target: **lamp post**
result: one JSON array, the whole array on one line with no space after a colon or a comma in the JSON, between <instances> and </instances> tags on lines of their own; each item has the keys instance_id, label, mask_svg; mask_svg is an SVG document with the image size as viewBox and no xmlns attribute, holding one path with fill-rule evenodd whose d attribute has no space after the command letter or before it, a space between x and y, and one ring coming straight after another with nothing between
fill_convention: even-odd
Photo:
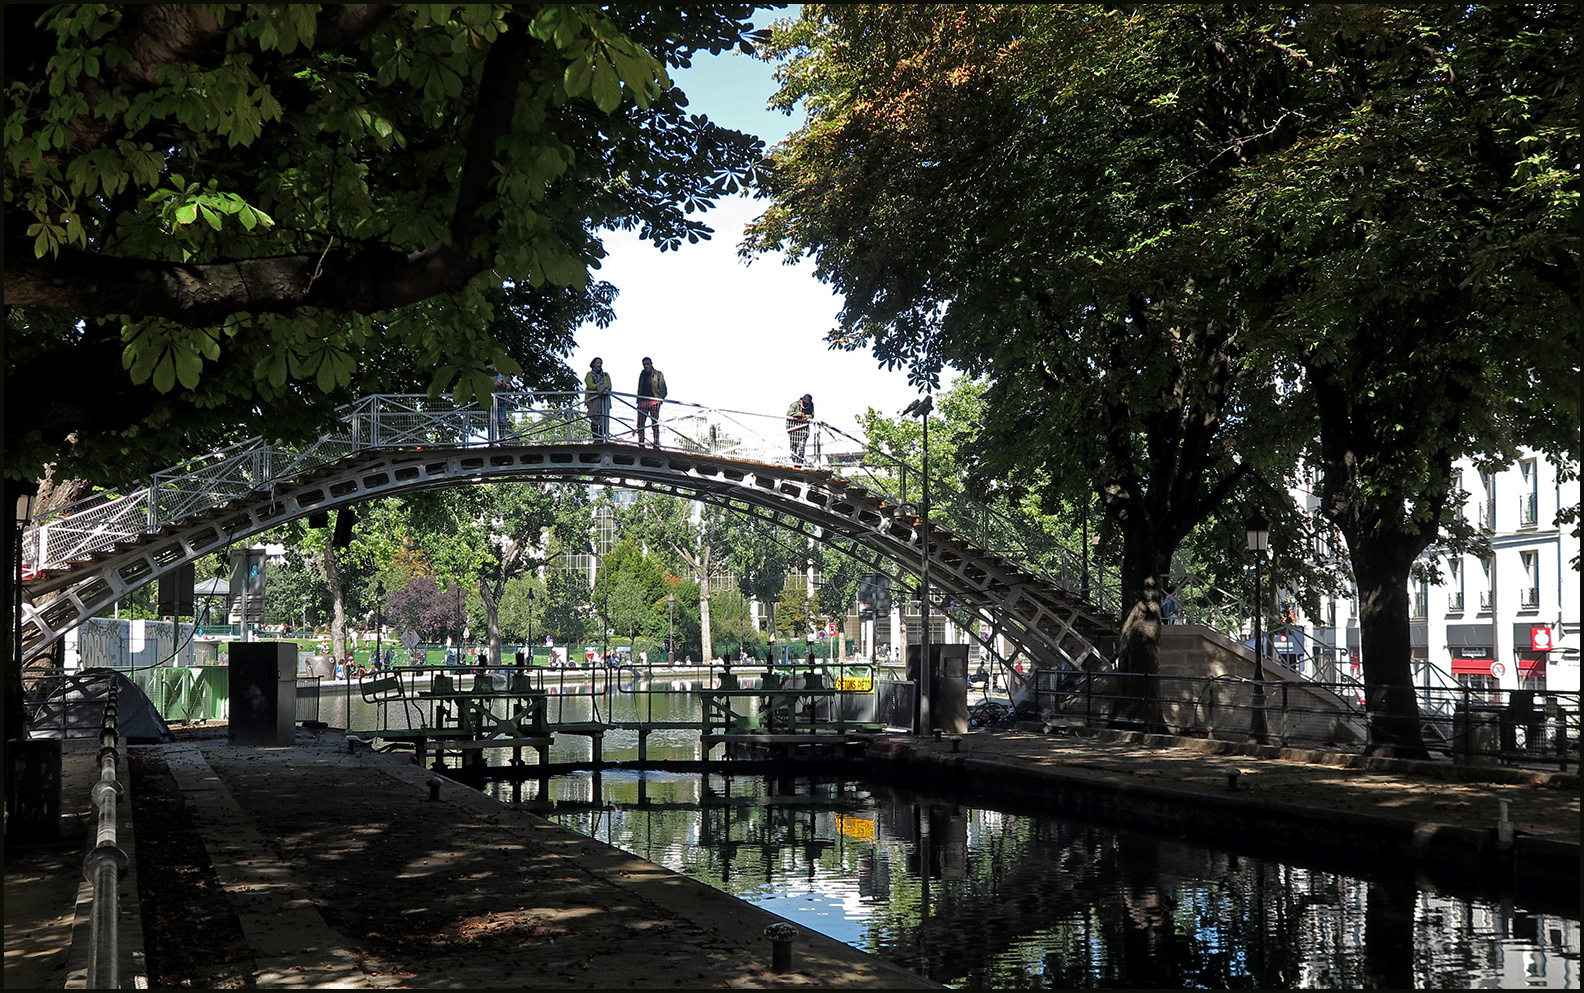
<instances>
[{"instance_id":1,"label":"lamp post","mask_svg":"<svg viewBox=\"0 0 1584 993\"><path fill-rule=\"evenodd\" d=\"M1250 724L1250 739L1264 745L1268 739L1264 706L1263 636L1262 623L1263 606L1261 576L1261 560L1267 555L1270 523L1264 515L1256 511L1247 523L1247 541L1249 550L1254 553L1254 577L1255 583L1253 620L1254 666L1253 707Z\"/></svg>"},{"instance_id":2,"label":"lamp post","mask_svg":"<svg viewBox=\"0 0 1584 993\"><path fill-rule=\"evenodd\" d=\"M676 601L676 595L669 592L667 597L668 607L668 630L667 653L667 668L674 667L674 609Z\"/></svg>"},{"instance_id":3,"label":"lamp post","mask_svg":"<svg viewBox=\"0 0 1584 993\"><path fill-rule=\"evenodd\" d=\"M920 600L921 623L915 734L924 735L929 732L931 717L930 684L932 674L929 589L929 521L930 499L928 464L928 417L933 408L933 396L927 394L908 405L902 412L903 416L917 415L921 417L923 454L922 497L920 512L920 529L921 567Z\"/></svg>"},{"instance_id":4,"label":"lamp post","mask_svg":"<svg viewBox=\"0 0 1584 993\"><path fill-rule=\"evenodd\" d=\"M533 664L532 658L534 650L533 629L533 617L532 613L535 596L533 589L529 588L526 594L528 616L527 621L527 639L526 650L527 656L526 663L530 668Z\"/></svg>"},{"instance_id":5,"label":"lamp post","mask_svg":"<svg viewBox=\"0 0 1584 993\"><path fill-rule=\"evenodd\" d=\"M376 641L374 659L374 669L381 668L382 658L381 646L382 642L383 616L383 602L385 591L382 581L377 581L375 590L376 602Z\"/></svg>"},{"instance_id":6,"label":"lamp post","mask_svg":"<svg viewBox=\"0 0 1584 993\"><path fill-rule=\"evenodd\" d=\"M26 531L36 512L36 493L22 493L16 497L11 569L8 579L10 597L12 649L7 684L6 718L7 726L15 739L27 739L23 676L24 642L23 596L25 541ZM36 561L35 566L41 566L42 562Z\"/></svg>"}]
</instances>

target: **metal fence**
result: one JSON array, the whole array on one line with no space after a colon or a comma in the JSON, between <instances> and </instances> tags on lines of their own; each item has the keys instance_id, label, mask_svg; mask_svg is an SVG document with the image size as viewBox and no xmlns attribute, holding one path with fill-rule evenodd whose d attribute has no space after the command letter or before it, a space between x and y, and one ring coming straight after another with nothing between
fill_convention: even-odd
<instances>
[{"instance_id":1,"label":"metal fence","mask_svg":"<svg viewBox=\"0 0 1584 993\"><path fill-rule=\"evenodd\" d=\"M121 989L120 976L119 916L120 910L119 884L130 865L129 855L118 845L117 822L117 802L124 789L117 777L120 754L118 748L118 695L116 684L112 681L105 707L99 754L101 773L92 790L91 798L98 811L95 846L84 859L84 872L92 887L88 976L90 988Z\"/></svg>"},{"instance_id":2,"label":"metal fence","mask_svg":"<svg viewBox=\"0 0 1584 993\"><path fill-rule=\"evenodd\" d=\"M580 393L498 393L490 407L462 406L423 395L376 395L341 409L341 422L321 439L296 447L254 438L155 474L145 488L125 492L103 491L33 521L25 533L23 559L30 569L60 568L236 499L270 490L284 482L362 451L413 448L599 443ZM661 447L674 452L754 462L826 469L901 507L911 507L922 495L923 469L820 421L813 424L803 458L792 457L784 415L751 413L667 400L661 410ZM932 522L967 542L1017 562L1114 612L1119 605L1115 570L1085 561L1037 521L1004 501L991 506L967 494L956 480L930 475ZM613 393L609 432L614 441L634 440L637 397Z\"/></svg>"},{"instance_id":3,"label":"metal fence","mask_svg":"<svg viewBox=\"0 0 1584 993\"><path fill-rule=\"evenodd\" d=\"M1258 681L1234 676L1200 677L1085 672L1043 669L1035 672L1035 707L1044 722L1107 726L1143 721L1177 735L1359 752L1371 745L1371 721L1364 704L1369 688L1360 683L1275 680ZM1554 766L1561 772L1577 765L1580 739L1580 693L1576 691L1487 690L1464 687L1420 688L1418 700L1424 742L1432 755L1464 764Z\"/></svg>"}]
</instances>

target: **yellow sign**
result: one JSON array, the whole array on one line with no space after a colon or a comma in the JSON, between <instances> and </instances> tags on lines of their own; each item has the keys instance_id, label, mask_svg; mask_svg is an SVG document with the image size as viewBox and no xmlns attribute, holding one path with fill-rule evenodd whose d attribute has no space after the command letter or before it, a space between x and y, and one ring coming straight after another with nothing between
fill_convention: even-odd
<instances>
[{"instance_id":1,"label":"yellow sign","mask_svg":"<svg viewBox=\"0 0 1584 993\"><path fill-rule=\"evenodd\" d=\"M841 691L855 693L868 693L873 691L873 680L871 676L855 677L842 676L836 678L836 688Z\"/></svg>"},{"instance_id":2,"label":"yellow sign","mask_svg":"<svg viewBox=\"0 0 1584 993\"><path fill-rule=\"evenodd\" d=\"M845 835L849 837L866 840L873 840L876 833L875 822L869 819L838 815L837 821L838 829Z\"/></svg>"}]
</instances>

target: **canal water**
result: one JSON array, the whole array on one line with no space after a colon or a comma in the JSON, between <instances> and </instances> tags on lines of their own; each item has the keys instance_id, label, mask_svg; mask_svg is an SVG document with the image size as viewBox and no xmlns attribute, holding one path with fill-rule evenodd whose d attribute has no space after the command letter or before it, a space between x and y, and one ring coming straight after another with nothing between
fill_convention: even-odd
<instances>
[{"instance_id":1,"label":"canal water","mask_svg":"<svg viewBox=\"0 0 1584 993\"><path fill-rule=\"evenodd\" d=\"M1508 898L1442 894L1419 889L1411 880L1352 876L1134 833L1042 816L1015 814L870 784L813 779L607 770L557 777L534 808L569 828L645 858L954 988L1580 988L1578 911L1524 906ZM696 719L699 701L681 684L664 693L585 697L568 688L562 719ZM657 732L650 738L650 758L697 758L696 732ZM605 759L636 758L636 735L606 734ZM551 753L553 762L588 758L588 740L570 736ZM490 789L510 802L514 787L503 783Z\"/></svg>"}]
</instances>

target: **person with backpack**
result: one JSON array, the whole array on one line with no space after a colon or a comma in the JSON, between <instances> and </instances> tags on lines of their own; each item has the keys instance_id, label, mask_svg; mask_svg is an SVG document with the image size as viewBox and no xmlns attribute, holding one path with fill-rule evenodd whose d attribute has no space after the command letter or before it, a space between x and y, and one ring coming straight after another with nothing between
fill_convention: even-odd
<instances>
[{"instance_id":1,"label":"person with backpack","mask_svg":"<svg viewBox=\"0 0 1584 993\"><path fill-rule=\"evenodd\" d=\"M814 412L814 406L811 394L806 393L789 406L786 416L786 429L788 433L792 460L797 467L803 464L808 436Z\"/></svg>"},{"instance_id":2,"label":"person with backpack","mask_svg":"<svg viewBox=\"0 0 1584 993\"><path fill-rule=\"evenodd\" d=\"M655 448L660 448L660 429L659 410L667 394L667 385L663 373L654 367L651 357L644 357L637 387L637 425L635 433L640 447L644 445L644 430L646 418L652 423L653 443Z\"/></svg>"}]
</instances>

